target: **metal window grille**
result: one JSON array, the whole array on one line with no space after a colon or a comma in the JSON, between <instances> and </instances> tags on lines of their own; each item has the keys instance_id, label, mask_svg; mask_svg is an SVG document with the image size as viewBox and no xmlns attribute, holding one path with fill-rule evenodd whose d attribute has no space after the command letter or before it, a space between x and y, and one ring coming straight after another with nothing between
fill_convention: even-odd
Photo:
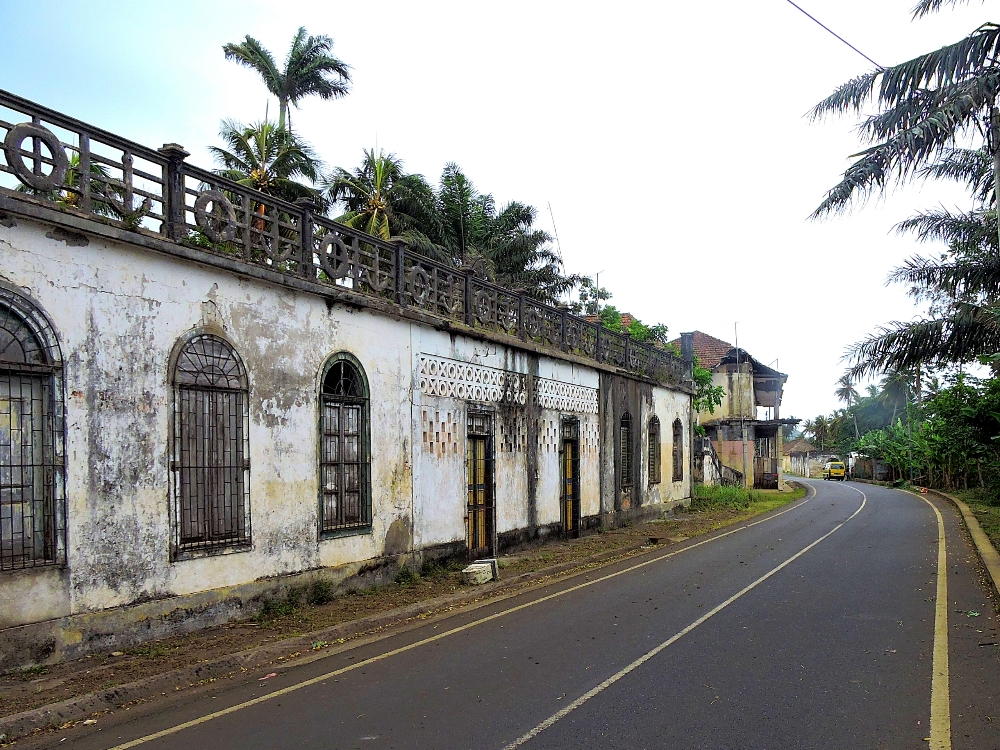
<instances>
[{"instance_id":1,"label":"metal window grille","mask_svg":"<svg viewBox=\"0 0 1000 750\"><path fill-rule=\"evenodd\" d=\"M65 563L65 505L62 379L61 358L54 334L47 322L24 298L0 287L0 570L6 571Z\"/></svg>"},{"instance_id":2,"label":"metal window grille","mask_svg":"<svg viewBox=\"0 0 1000 750\"><path fill-rule=\"evenodd\" d=\"M187 342L179 355L174 373L175 393L173 481L176 511L175 546L178 551L195 550L215 551L234 546L248 545L251 539L249 485L248 404L248 384L246 374L238 355L226 341L211 335L199 335Z\"/></svg>"},{"instance_id":3,"label":"metal window grille","mask_svg":"<svg viewBox=\"0 0 1000 750\"><path fill-rule=\"evenodd\" d=\"M621 468L620 485L622 488L631 487L633 484L633 468L634 464L633 441L633 424L631 414L627 412L621 417L620 424L620 458Z\"/></svg>"},{"instance_id":4,"label":"metal window grille","mask_svg":"<svg viewBox=\"0 0 1000 750\"><path fill-rule=\"evenodd\" d=\"M673 424L672 465L672 481L682 481L684 476L683 455L683 426L681 420L677 419Z\"/></svg>"},{"instance_id":5,"label":"metal window grille","mask_svg":"<svg viewBox=\"0 0 1000 750\"><path fill-rule=\"evenodd\" d=\"M369 403L362 374L350 361L338 360L328 369L323 385L321 424L321 531L331 531L368 528L371 523L371 504L368 483L369 469L368 446L368 425Z\"/></svg>"},{"instance_id":6,"label":"metal window grille","mask_svg":"<svg viewBox=\"0 0 1000 750\"><path fill-rule=\"evenodd\" d=\"M656 484L661 482L661 455L660 432L660 423L658 417L654 416L650 420L648 432L649 470L649 484Z\"/></svg>"}]
</instances>

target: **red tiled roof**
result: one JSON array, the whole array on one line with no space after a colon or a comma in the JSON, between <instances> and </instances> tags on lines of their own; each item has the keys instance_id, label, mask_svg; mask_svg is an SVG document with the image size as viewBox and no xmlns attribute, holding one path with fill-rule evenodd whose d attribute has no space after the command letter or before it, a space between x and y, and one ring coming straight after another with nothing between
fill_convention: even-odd
<instances>
[{"instance_id":1,"label":"red tiled roof","mask_svg":"<svg viewBox=\"0 0 1000 750\"><path fill-rule=\"evenodd\" d=\"M693 337L693 345L694 353L698 359L700 366L710 370L714 369L720 362L722 358L734 348L732 344L696 330ZM678 338L670 342L680 350L682 340Z\"/></svg>"}]
</instances>

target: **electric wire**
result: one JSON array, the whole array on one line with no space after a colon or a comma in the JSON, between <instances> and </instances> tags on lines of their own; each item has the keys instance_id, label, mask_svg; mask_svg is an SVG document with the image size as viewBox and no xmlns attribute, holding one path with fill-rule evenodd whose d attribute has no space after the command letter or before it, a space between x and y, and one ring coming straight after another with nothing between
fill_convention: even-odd
<instances>
[{"instance_id":1,"label":"electric wire","mask_svg":"<svg viewBox=\"0 0 1000 750\"><path fill-rule=\"evenodd\" d=\"M870 58L849 42L820 21L801 7L791 0L786 1L822 28L851 49L871 63L880 70L885 70L884 66L880 65Z\"/></svg>"}]
</instances>

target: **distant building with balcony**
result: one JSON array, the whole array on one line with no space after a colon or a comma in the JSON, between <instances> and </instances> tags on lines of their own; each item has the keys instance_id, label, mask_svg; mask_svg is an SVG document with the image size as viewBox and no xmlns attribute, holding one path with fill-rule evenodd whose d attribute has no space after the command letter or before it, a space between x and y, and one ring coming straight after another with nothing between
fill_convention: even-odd
<instances>
[{"instance_id":1,"label":"distant building with balcony","mask_svg":"<svg viewBox=\"0 0 1000 750\"><path fill-rule=\"evenodd\" d=\"M706 409L697 414L696 419L704 428L722 463L742 475L745 486L761 489L776 489L782 487L782 425L795 424L800 420L780 418L780 408L787 375L765 365L744 350L722 340L696 330L693 334L693 347L697 364L713 372L713 385L723 387L722 403L711 412ZM680 338L673 343L680 347Z\"/></svg>"}]
</instances>

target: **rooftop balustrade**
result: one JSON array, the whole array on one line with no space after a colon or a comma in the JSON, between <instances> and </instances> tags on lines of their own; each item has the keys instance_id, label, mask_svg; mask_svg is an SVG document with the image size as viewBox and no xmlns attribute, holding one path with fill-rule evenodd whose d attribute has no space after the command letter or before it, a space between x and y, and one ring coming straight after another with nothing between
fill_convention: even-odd
<instances>
[{"instance_id":1,"label":"rooftop balustrade","mask_svg":"<svg viewBox=\"0 0 1000 750\"><path fill-rule=\"evenodd\" d=\"M0 163L0 194L17 199L30 195L56 204L62 209L135 231L147 232L241 264L266 267L285 275L383 300L476 329L493 332L608 365L664 384L692 387L691 363L664 349L633 341L630 337L496 285L462 269L435 262L406 248L349 228L316 213L308 202L288 203L186 163L189 154L177 143L150 149L0 90L0 132L4 161Z\"/></svg>"}]
</instances>

